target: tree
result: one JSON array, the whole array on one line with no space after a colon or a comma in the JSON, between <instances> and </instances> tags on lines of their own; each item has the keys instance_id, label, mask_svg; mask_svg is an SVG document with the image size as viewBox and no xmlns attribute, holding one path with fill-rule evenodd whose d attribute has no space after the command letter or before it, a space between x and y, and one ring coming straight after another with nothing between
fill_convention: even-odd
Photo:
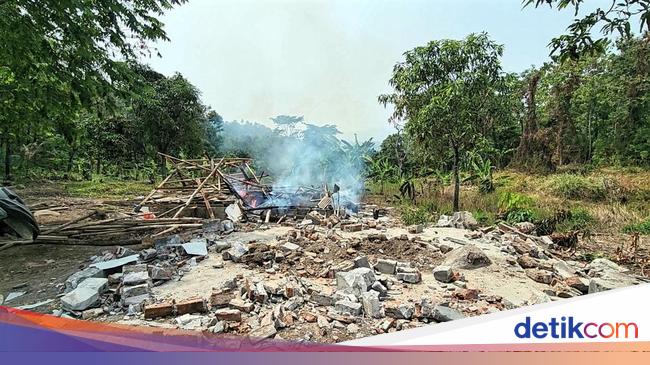
<instances>
[{"instance_id":1,"label":"tree","mask_svg":"<svg viewBox=\"0 0 650 365\"><path fill-rule=\"evenodd\" d=\"M207 107L201 103L199 90L178 73L168 78L146 67L142 67L140 71L148 84L134 99L134 112L140 129L145 136L148 144L155 147L155 151L167 154L178 154L195 155L203 151L206 127L208 122ZM160 168L162 176L166 174L165 160L160 158Z\"/></svg>"},{"instance_id":2,"label":"tree","mask_svg":"<svg viewBox=\"0 0 650 365\"><path fill-rule=\"evenodd\" d=\"M451 151L453 155L454 193L453 209L458 212L460 185L459 169L462 156L466 151L471 150L477 141L485 136L493 121L491 114L491 104L498 95L497 90L502 80L500 60L504 47L491 41L485 33L468 35L464 40L449 40L431 41L426 46L418 47L405 53L405 61L395 65L390 83L394 89L393 93L379 96L379 100L383 105L392 104L395 110L390 119L391 122L405 121L406 132L414 137L415 141L433 152Z\"/></svg>"},{"instance_id":3,"label":"tree","mask_svg":"<svg viewBox=\"0 0 650 365\"><path fill-rule=\"evenodd\" d=\"M576 59L585 54L597 54L602 53L606 50L609 43L608 37L616 34L624 40L632 38L632 23L638 18L639 34L650 31L650 2L646 0L612 0L609 7L595 9L583 17L575 20L567 29L569 33L552 39L550 45L552 49L551 54L557 54L562 61L568 59ZM531 5L538 7L546 4L559 10L569 7L574 7L574 16L578 15L586 0L523 0L524 7ZM593 38L592 31L597 25L601 25L602 37Z\"/></svg>"},{"instance_id":4,"label":"tree","mask_svg":"<svg viewBox=\"0 0 650 365\"><path fill-rule=\"evenodd\" d=\"M115 89L116 84L129 78L129 70L121 60L132 60L141 55L149 54L148 42L167 38L161 22L156 18L175 5L183 3L187 0L99 0L95 1L77 0L2 0L0 4L0 122L2 137L5 147L5 175L10 178L12 148L34 124L48 124L53 121L69 118L79 111L80 107L91 107L95 96L104 96Z\"/></svg>"}]
</instances>

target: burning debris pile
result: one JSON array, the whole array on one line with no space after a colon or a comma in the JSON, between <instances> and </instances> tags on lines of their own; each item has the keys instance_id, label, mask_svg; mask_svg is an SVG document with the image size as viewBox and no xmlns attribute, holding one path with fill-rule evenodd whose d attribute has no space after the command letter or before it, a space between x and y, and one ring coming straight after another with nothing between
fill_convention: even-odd
<instances>
[{"instance_id":1,"label":"burning debris pile","mask_svg":"<svg viewBox=\"0 0 650 365\"><path fill-rule=\"evenodd\" d=\"M91 243L95 245L113 245L117 242L123 245L138 244L176 232L196 232L201 229L204 221L227 218L234 222L279 222L302 218L311 212L334 219L338 219L358 210L358 203L349 200L349 195L342 195L339 186L334 184L331 191L326 183L320 188L309 186L274 186L262 181L271 178L264 173L257 175L250 166L251 160L243 158L199 159L182 159L160 154L172 168L168 176L134 207L133 211L119 212L110 216L103 212L96 210L58 226L40 226L41 235L34 239L12 240L6 243L0 242L0 251L21 244L46 243L57 243L70 245Z\"/></svg>"},{"instance_id":2,"label":"burning debris pile","mask_svg":"<svg viewBox=\"0 0 650 365\"><path fill-rule=\"evenodd\" d=\"M233 334L261 338L279 338L325 342L334 342L457 319L639 283L644 281L609 260L599 259L586 263L562 259L563 250L548 237L521 232L528 225L511 226L504 224L479 228L471 214L464 212L440 219L438 227L404 226L390 215L376 217L376 207L366 206L353 216L322 215L312 210L302 221L265 224L235 223L229 220L211 220L195 233L159 237L139 253L125 248L94 257L86 268L70 276L63 285L64 295L60 298L61 308L56 313L81 318L160 327Z\"/></svg>"},{"instance_id":3,"label":"burning debris pile","mask_svg":"<svg viewBox=\"0 0 650 365\"><path fill-rule=\"evenodd\" d=\"M262 181L271 178L263 172L258 176L250 166L251 160L242 158L200 159L189 160L161 154L172 167L171 173L147 196L136 207L137 212L145 210L148 214L151 209L150 204L159 206L164 203L163 210L153 213L158 218L169 216L176 218L186 215L208 218L228 218L237 222L247 220L281 221L288 217L301 217L314 210L327 214L345 215L348 211L356 211L358 204L349 200L346 195L341 202L340 186L334 184L331 192L326 183L320 189L312 186L277 186Z\"/></svg>"}]
</instances>

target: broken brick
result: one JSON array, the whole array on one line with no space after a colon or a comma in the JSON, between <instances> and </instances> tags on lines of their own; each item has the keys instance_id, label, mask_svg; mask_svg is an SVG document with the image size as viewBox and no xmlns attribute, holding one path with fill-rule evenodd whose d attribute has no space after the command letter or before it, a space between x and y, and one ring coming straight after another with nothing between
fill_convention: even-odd
<instances>
[{"instance_id":1,"label":"broken brick","mask_svg":"<svg viewBox=\"0 0 650 365\"><path fill-rule=\"evenodd\" d=\"M174 310L174 304L171 302L166 302L162 303L155 304L149 305L144 306L144 319L152 319L156 318L169 316L173 314Z\"/></svg>"},{"instance_id":2,"label":"broken brick","mask_svg":"<svg viewBox=\"0 0 650 365\"><path fill-rule=\"evenodd\" d=\"M202 313L207 311L207 306L205 300L201 298L194 298L176 304L177 313L180 315L190 313Z\"/></svg>"},{"instance_id":3,"label":"broken brick","mask_svg":"<svg viewBox=\"0 0 650 365\"><path fill-rule=\"evenodd\" d=\"M234 298L233 293L229 290L222 290L218 291L214 291L211 295L210 300L210 304L212 308L223 308L228 306L230 301Z\"/></svg>"}]
</instances>

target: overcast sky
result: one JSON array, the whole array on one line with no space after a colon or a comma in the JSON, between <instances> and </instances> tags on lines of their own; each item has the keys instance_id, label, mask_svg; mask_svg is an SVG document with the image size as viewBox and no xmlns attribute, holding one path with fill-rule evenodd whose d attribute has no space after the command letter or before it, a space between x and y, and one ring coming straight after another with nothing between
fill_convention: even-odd
<instances>
[{"instance_id":1,"label":"overcast sky","mask_svg":"<svg viewBox=\"0 0 650 365\"><path fill-rule=\"evenodd\" d=\"M534 64L539 65L548 59L548 41L563 32L573 17L572 10L560 12L546 8L522 8L520 0L329 0L191 0L186 4L168 12L163 18L170 41L155 44L162 57L143 60L166 75L179 71L201 90L203 100L227 120L246 120L269 123L269 118L282 114L304 116L306 120L318 124L336 124L346 139L357 133L361 139L372 137L379 141L395 130L386 122L390 112L377 102L377 95L391 91L388 83L393 65L400 60L405 51L434 39L460 39L473 32L487 31L494 40L505 45L502 67L507 71L521 71Z\"/></svg>"}]
</instances>

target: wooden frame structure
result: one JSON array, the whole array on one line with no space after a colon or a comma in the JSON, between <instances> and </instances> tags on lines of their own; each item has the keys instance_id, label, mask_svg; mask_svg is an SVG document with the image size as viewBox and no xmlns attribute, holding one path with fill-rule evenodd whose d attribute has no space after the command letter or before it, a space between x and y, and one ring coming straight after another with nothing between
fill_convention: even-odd
<instances>
[{"instance_id":1,"label":"wooden frame structure","mask_svg":"<svg viewBox=\"0 0 650 365\"><path fill-rule=\"evenodd\" d=\"M166 211L156 214L158 219L173 214L172 218L177 218L188 207L194 204L203 204L211 218L215 218L212 206L213 201L222 201L240 197L238 192L233 183L246 187L251 186L266 194L268 187L264 186L250 166L251 159L245 158L195 159L183 159L161 153L159 153L172 168L170 173L136 206L137 211L147 204L154 202L153 198L158 193L168 194L173 192L175 195L184 197L182 203Z\"/></svg>"}]
</instances>

